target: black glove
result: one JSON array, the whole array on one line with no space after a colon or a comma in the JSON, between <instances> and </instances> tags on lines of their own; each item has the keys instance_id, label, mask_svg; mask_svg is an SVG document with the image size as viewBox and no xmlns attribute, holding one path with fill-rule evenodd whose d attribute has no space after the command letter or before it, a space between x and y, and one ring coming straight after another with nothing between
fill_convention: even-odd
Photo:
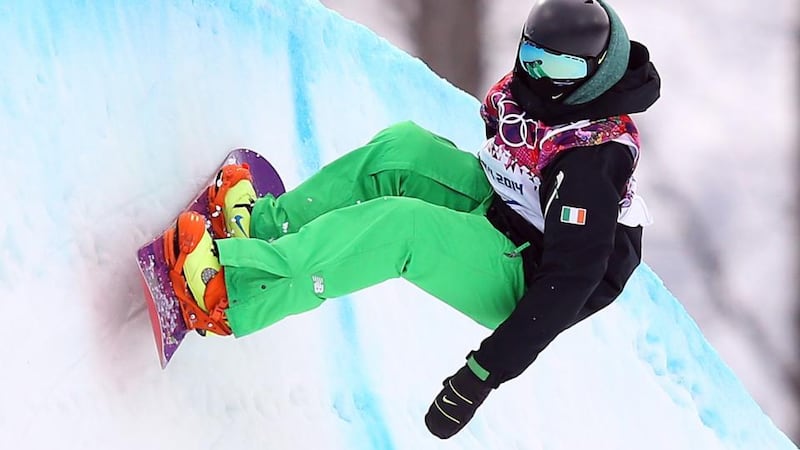
<instances>
[{"instance_id":1,"label":"black glove","mask_svg":"<svg viewBox=\"0 0 800 450\"><path fill-rule=\"evenodd\" d=\"M442 391L437 395L425 416L425 423L430 432L441 439L447 439L454 435L466 425L491 391L491 387L476 376L468 366L464 366L452 376L444 380Z\"/></svg>"}]
</instances>

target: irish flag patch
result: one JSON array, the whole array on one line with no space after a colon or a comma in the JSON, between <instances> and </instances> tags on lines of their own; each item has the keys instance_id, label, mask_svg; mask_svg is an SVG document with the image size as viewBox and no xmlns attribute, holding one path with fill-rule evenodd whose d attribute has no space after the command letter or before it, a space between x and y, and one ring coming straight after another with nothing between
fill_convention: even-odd
<instances>
[{"instance_id":1,"label":"irish flag patch","mask_svg":"<svg viewBox=\"0 0 800 450\"><path fill-rule=\"evenodd\" d=\"M561 213L561 222L570 224L579 225L585 225L586 219L587 210L583 208L578 208L566 206L563 206Z\"/></svg>"}]
</instances>

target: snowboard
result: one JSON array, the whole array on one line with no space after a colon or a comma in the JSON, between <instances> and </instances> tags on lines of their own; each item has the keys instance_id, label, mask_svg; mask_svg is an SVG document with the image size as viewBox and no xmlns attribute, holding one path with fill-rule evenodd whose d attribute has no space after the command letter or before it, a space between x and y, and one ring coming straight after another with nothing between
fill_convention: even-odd
<instances>
[{"instance_id":1,"label":"snowboard","mask_svg":"<svg viewBox=\"0 0 800 450\"><path fill-rule=\"evenodd\" d=\"M184 322L178 300L169 277L169 271L164 253L164 232L160 236L138 249L137 255L138 263L144 285L144 292L161 367L165 368L186 336L190 331ZM230 152L217 170L215 170L206 186L183 211L194 211L209 217L207 192L208 188L214 181L216 175L223 166L230 164L249 164L255 190L259 198L271 193L275 198L285 192L283 182L274 168L264 157L249 149L237 149Z\"/></svg>"}]
</instances>

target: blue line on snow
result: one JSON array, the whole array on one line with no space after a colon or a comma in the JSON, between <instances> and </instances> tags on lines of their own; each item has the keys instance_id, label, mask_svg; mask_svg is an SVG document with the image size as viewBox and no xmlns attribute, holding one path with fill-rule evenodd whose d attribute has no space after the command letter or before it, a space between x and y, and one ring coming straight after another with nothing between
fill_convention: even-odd
<instances>
[{"instance_id":1,"label":"blue line on snow","mask_svg":"<svg viewBox=\"0 0 800 450\"><path fill-rule=\"evenodd\" d=\"M346 381L351 385L346 389L352 392L353 402L369 441L369 449L395 449L390 433L380 410L379 402L375 394L369 389L369 381L364 374L355 317L350 299L344 298L336 301L338 316L345 343L349 346L345 351L336 353L345 357L339 359L337 373L339 378ZM308 92L307 79L306 55L312 53L307 49L303 49L303 37L290 29L288 47L295 115L295 125L302 166L307 173L301 174L307 177L321 166L318 137L316 133L311 108L311 100ZM342 395L337 393L333 406L344 420L348 420L348 414L343 412Z\"/></svg>"}]
</instances>

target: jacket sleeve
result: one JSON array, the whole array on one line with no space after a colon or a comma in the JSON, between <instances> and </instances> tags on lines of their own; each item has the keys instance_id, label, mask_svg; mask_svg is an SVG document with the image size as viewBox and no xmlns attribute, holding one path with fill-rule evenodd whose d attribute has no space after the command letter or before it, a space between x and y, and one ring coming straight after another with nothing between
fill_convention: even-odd
<instances>
[{"instance_id":1,"label":"jacket sleeve","mask_svg":"<svg viewBox=\"0 0 800 450\"><path fill-rule=\"evenodd\" d=\"M498 131L500 115L498 101L506 96L505 92L511 80L512 74L509 73L491 87L489 89L483 100L480 110L481 117L484 121L486 134L487 139L496 135Z\"/></svg>"},{"instance_id":2,"label":"jacket sleeve","mask_svg":"<svg viewBox=\"0 0 800 450\"><path fill-rule=\"evenodd\" d=\"M528 283L528 289L510 316L471 355L470 360L489 372L489 381L494 387L522 373L560 332L569 327L605 275L614 244L620 200L632 171L633 158L625 146L612 142L600 146L574 149L567 152L549 166L540 195L545 221L544 237L541 262Z\"/></svg>"}]
</instances>

